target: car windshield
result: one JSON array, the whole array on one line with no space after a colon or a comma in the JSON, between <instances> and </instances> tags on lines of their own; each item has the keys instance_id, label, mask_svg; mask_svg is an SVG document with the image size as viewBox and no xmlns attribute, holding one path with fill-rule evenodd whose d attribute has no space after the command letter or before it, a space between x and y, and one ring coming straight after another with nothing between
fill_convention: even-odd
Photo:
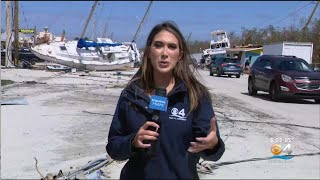
<instances>
[{"instance_id":1,"label":"car windshield","mask_svg":"<svg viewBox=\"0 0 320 180\"><path fill-rule=\"evenodd\" d=\"M239 59L235 59L225 58L223 62L226 63L240 63L240 60Z\"/></svg>"},{"instance_id":2,"label":"car windshield","mask_svg":"<svg viewBox=\"0 0 320 180\"><path fill-rule=\"evenodd\" d=\"M281 61L276 61L276 66L279 70L284 71L312 71L312 68L305 62L301 60L282 60L284 61L279 60Z\"/></svg>"}]
</instances>

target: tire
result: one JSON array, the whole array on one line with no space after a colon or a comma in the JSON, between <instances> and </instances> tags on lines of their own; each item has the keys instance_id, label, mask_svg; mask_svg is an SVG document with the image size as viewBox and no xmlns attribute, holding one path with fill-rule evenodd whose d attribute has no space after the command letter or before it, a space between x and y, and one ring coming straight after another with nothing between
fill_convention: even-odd
<instances>
[{"instance_id":1,"label":"tire","mask_svg":"<svg viewBox=\"0 0 320 180\"><path fill-rule=\"evenodd\" d=\"M235 76L237 77L235 78L240 78L240 74L239 74Z\"/></svg>"},{"instance_id":2,"label":"tire","mask_svg":"<svg viewBox=\"0 0 320 180\"><path fill-rule=\"evenodd\" d=\"M230 75L229 73L228 77L232 77L231 73Z\"/></svg>"},{"instance_id":3,"label":"tire","mask_svg":"<svg viewBox=\"0 0 320 180\"><path fill-rule=\"evenodd\" d=\"M278 101L279 99L279 91L275 82L274 82L270 85L269 90L269 95L271 100L274 101Z\"/></svg>"},{"instance_id":4,"label":"tire","mask_svg":"<svg viewBox=\"0 0 320 180\"><path fill-rule=\"evenodd\" d=\"M316 104L320 104L320 99L314 99L314 100Z\"/></svg>"},{"instance_id":5,"label":"tire","mask_svg":"<svg viewBox=\"0 0 320 180\"><path fill-rule=\"evenodd\" d=\"M40 61L36 58L32 58L31 61L35 62L39 62Z\"/></svg>"},{"instance_id":6,"label":"tire","mask_svg":"<svg viewBox=\"0 0 320 180\"><path fill-rule=\"evenodd\" d=\"M219 68L217 71L217 77L221 77L221 72Z\"/></svg>"},{"instance_id":7,"label":"tire","mask_svg":"<svg viewBox=\"0 0 320 180\"><path fill-rule=\"evenodd\" d=\"M257 91L254 87L253 80L251 79L249 79L248 85L248 89L249 95L253 96L257 95Z\"/></svg>"},{"instance_id":8,"label":"tire","mask_svg":"<svg viewBox=\"0 0 320 180\"><path fill-rule=\"evenodd\" d=\"M212 68L209 69L210 73L210 76L213 76Z\"/></svg>"}]
</instances>

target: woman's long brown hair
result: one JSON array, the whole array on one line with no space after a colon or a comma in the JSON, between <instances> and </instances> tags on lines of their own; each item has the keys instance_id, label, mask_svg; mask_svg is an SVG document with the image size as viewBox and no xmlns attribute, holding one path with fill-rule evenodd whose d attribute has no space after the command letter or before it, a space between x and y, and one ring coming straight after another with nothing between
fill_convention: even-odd
<instances>
[{"instance_id":1,"label":"woman's long brown hair","mask_svg":"<svg viewBox=\"0 0 320 180\"><path fill-rule=\"evenodd\" d=\"M193 67L191 71L190 64L191 60L190 51L184 38L182 34L175 23L171 21L166 21L156 25L151 31L147 39L143 57L141 65L138 71L133 77L128 84L138 79L140 79L141 84L138 85L147 93L151 93L154 88L153 68L149 58L148 57L150 50L150 48L154 38L160 31L165 30L174 34L177 38L179 42L179 49L182 54L180 62L177 63L173 71L174 78L182 80L186 84L189 97L190 107L189 105L190 112L196 110L200 103L201 100L205 95L211 103L211 97L209 92L207 88L201 83L197 79L194 74L199 72Z\"/></svg>"}]
</instances>

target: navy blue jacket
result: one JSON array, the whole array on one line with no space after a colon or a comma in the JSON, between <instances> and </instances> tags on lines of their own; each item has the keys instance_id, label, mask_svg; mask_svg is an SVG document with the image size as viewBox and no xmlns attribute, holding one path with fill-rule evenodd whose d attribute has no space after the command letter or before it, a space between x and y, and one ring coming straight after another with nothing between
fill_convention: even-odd
<instances>
[{"instance_id":1,"label":"navy blue jacket","mask_svg":"<svg viewBox=\"0 0 320 180\"><path fill-rule=\"evenodd\" d=\"M121 93L110 128L108 138L108 142L106 149L111 158L118 160L130 159L125 165L121 172L120 179L199 179L196 168L200 156L206 160L217 161L221 157L225 150L223 141L221 140L217 124L216 125L217 129L218 143L214 149L210 150L205 150L199 153L190 153L186 150L190 147L190 142L195 141L195 137L202 136L206 136L209 131L211 118L215 115L209 99L203 98L197 111L189 113L189 102L187 89L184 83L178 80L173 89L168 95L168 107L166 112L160 111L160 124L159 135L156 146L156 151L155 155L151 157L147 156L145 149L138 148L134 148L131 143L136 134L139 129L147 120L151 120L153 110L148 108L150 99L138 85L136 81L132 83L126 88Z\"/></svg>"}]
</instances>

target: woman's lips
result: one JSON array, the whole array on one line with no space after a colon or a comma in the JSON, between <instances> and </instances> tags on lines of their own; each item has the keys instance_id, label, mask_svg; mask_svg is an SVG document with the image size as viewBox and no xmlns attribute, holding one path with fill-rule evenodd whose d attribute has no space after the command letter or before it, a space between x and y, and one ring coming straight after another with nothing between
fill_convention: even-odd
<instances>
[{"instance_id":1,"label":"woman's lips","mask_svg":"<svg viewBox=\"0 0 320 180\"><path fill-rule=\"evenodd\" d=\"M160 63L159 61L159 66L164 68L169 66L169 62L161 61Z\"/></svg>"}]
</instances>

